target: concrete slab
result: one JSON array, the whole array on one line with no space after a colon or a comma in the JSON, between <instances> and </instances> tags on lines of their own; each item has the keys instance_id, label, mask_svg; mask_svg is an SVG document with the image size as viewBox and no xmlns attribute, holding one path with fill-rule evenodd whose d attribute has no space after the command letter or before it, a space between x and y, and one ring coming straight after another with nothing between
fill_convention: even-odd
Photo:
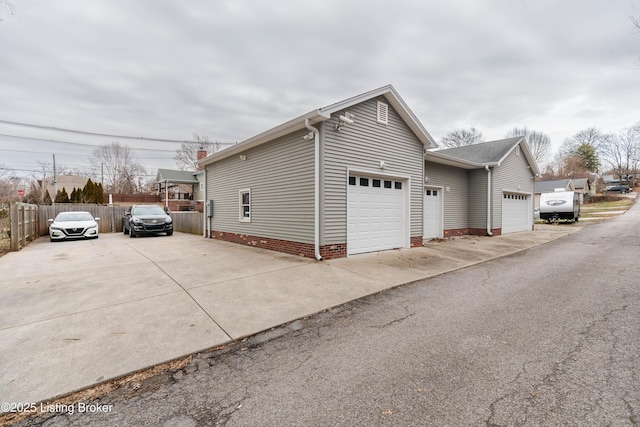
<instances>
[{"instance_id":1,"label":"concrete slab","mask_svg":"<svg viewBox=\"0 0 640 427\"><path fill-rule=\"evenodd\" d=\"M35 402L49 399L100 382L261 331L385 289L519 251L578 231L582 227L536 226L536 231L496 237L468 237L428 242L426 247L359 255L320 263L299 257L178 233L170 237L163 236L131 239L121 234L106 234L93 241L51 243L46 239L39 239L20 251L0 257L0 396L5 401Z\"/></svg>"},{"instance_id":2,"label":"concrete slab","mask_svg":"<svg viewBox=\"0 0 640 427\"><path fill-rule=\"evenodd\" d=\"M0 330L0 365L2 369L0 384L0 395L5 402L37 402L79 389L95 383L141 369L168 360L229 341L229 337L196 304L188 295L175 293L120 304L11 328Z\"/></svg>"}]
</instances>

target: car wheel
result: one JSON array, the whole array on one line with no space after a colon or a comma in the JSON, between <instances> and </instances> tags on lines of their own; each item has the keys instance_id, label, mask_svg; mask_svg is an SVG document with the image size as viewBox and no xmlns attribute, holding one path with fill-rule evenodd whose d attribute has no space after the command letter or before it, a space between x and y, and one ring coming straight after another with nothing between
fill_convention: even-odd
<instances>
[{"instance_id":1,"label":"car wheel","mask_svg":"<svg viewBox=\"0 0 640 427\"><path fill-rule=\"evenodd\" d=\"M130 238L135 238L136 236L136 235L135 231L131 228L129 230L129 234Z\"/></svg>"},{"instance_id":2,"label":"car wheel","mask_svg":"<svg viewBox=\"0 0 640 427\"><path fill-rule=\"evenodd\" d=\"M167 231L166 234L167 236L171 236L173 234L173 230L171 231Z\"/></svg>"}]
</instances>

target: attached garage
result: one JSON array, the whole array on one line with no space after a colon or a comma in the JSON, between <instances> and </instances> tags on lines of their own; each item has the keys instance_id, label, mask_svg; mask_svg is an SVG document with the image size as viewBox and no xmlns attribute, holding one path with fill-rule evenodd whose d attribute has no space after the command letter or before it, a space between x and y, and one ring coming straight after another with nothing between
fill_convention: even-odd
<instances>
[{"instance_id":1,"label":"attached garage","mask_svg":"<svg viewBox=\"0 0 640 427\"><path fill-rule=\"evenodd\" d=\"M361 175L351 175L348 179L347 238L347 255L405 247L407 239L407 211L406 207L407 181L402 179Z\"/></svg>"},{"instance_id":2,"label":"attached garage","mask_svg":"<svg viewBox=\"0 0 640 427\"><path fill-rule=\"evenodd\" d=\"M531 231L533 210L531 204L532 199L530 194L523 194L508 192L503 192L502 205L502 234L524 231Z\"/></svg>"}]
</instances>

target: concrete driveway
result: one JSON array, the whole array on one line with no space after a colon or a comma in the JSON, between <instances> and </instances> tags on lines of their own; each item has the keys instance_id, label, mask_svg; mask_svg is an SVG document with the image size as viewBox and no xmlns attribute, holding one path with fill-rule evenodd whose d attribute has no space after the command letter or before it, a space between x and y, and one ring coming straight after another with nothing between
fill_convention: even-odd
<instances>
[{"instance_id":1,"label":"concrete driveway","mask_svg":"<svg viewBox=\"0 0 640 427\"><path fill-rule=\"evenodd\" d=\"M538 245L579 230L579 227L552 227L546 230L495 237L471 237L431 243L423 248L368 254L322 262L179 233L171 237L155 236L131 239L121 234L102 234L98 240L53 243L41 238L20 251L0 257L0 402L39 402L192 353L211 348L388 288L453 270Z\"/></svg>"}]
</instances>

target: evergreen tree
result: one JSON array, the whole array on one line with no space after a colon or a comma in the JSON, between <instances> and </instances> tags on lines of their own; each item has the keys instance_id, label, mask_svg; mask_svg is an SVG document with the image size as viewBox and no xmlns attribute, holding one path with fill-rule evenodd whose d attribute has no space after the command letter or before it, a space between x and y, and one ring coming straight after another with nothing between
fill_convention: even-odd
<instances>
[{"instance_id":1,"label":"evergreen tree","mask_svg":"<svg viewBox=\"0 0 640 427\"><path fill-rule=\"evenodd\" d=\"M55 203L69 203L69 197L67 192L65 188L63 186L63 189L58 191L55 198Z\"/></svg>"},{"instance_id":2,"label":"evergreen tree","mask_svg":"<svg viewBox=\"0 0 640 427\"><path fill-rule=\"evenodd\" d=\"M84 203L94 203L94 185L91 179L88 179L88 180L84 187L82 191L83 193L83 199Z\"/></svg>"},{"instance_id":3,"label":"evergreen tree","mask_svg":"<svg viewBox=\"0 0 640 427\"><path fill-rule=\"evenodd\" d=\"M49 192L46 190L43 202L44 205L50 205L52 204L52 200Z\"/></svg>"},{"instance_id":4,"label":"evergreen tree","mask_svg":"<svg viewBox=\"0 0 640 427\"><path fill-rule=\"evenodd\" d=\"M100 205L104 204L104 191L103 187L101 183L98 183L94 185L95 199L95 203L100 204Z\"/></svg>"}]
</instances>

